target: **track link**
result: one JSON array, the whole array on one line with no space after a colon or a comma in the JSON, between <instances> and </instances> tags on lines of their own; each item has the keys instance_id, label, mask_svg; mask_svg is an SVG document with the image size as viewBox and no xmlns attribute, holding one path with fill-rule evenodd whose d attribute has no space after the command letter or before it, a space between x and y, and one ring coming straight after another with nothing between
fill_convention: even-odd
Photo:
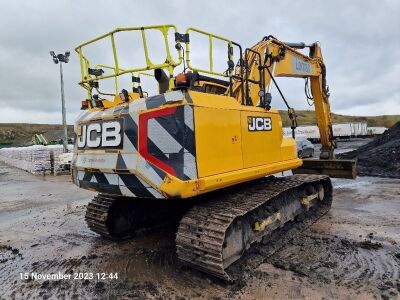
<instances>
[{"instance_id":1,"label":"track link","mask_svg":"<svg viewBox=\"0 0 400 300\"><path fill-rule=\"evenodd\" d=\"M269 178L256 181L228 191L219 193L214 199L196 206L187 212L181 220L176 237L177 254L179 259L185 263L204 272L226 280L232 279L226 271L231 264L242 256L243 252L254 242L259 241L274 243L273 238L268 242L268 238L277 229L302 216L316 220L328 211L331 205L332 197L332 187L329 177L318 175L295 175L290 177L278 178ZM322 186L324 191L323 201L316 201L313 206L300 204L301 200L307 188L313 189ZM261 230L255 233L253 226L257 220L264 220L260 223ZM231 254L240 251L240 256ZM242 249L234 249L239 247L242 243ZM308 212L312 210L312 215Z\"/></svg>"},{"instance_id":2,"label":"track link","mask_svg":"<svg viewBox=\"0 0 400 300\"><path fill-rule=\"evenodd\" d=\"M174 225L176 227L182 215L187 209L187 204L181 202L129 197L114 196L103 194L98 194L88 203L85 218L88 227L94 232L111 239L116 240L121 240L130 238L136 235L154 231L166 227Z\"/></svg>"},{"instance_id":3,"label":"track link","mask_svg":"<svg viewBox=\"0 0 400 300\"><path fill-rule=\"evenodd\" d=\"M85 219L88 226L92 231L109 238L114 238L109 225L109 213L111 209L117 198L100 194L95 196L87 206L87 209L85 215Z\"/></svg>"}]
</instances>

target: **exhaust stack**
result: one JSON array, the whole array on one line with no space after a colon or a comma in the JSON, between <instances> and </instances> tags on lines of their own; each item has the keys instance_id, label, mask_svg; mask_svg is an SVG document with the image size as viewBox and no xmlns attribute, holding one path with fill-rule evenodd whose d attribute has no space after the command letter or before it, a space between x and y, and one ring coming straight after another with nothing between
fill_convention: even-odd
<instances>
[{"instance_id":1,"label":"exhaust stack","mask_svg":"<svg viewBox=\"0 0 400 300\"><path fill-rule=\"evenodd\" d=\"M155 69L154 72L155 79L157 80L159 87L159 94L163 94L164 93L168 90L169 86L169 78L168 76L163 69Z\"/></svg>"}]
</instances>

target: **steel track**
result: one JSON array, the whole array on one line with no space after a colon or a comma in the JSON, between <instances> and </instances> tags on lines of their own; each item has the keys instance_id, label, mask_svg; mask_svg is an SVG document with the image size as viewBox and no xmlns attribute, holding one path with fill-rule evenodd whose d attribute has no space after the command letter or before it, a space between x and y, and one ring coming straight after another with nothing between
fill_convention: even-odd
<instances>
[{"instance_id":1,"label":"steel track","mask_svg":"<svg viewBox=\"0 0 400 300\"><path fill-rule=\"evenodd\" d=\"M182 202L137 198L131 198L101 194L97 194L89 203L86 210L85 219L88 226L92 231L110 239L117 240L124 240L143 233L150 232L167 227L172 225L176 228L181 216L187 209L187 204Z\"/></svg>"},{"instance_id":2,"label":"steel track","mask_svg":"<svg viewBox=\"0 0 400 300\"><path fill-rule=\"evenodd\" d=\"M109 225L109 212L111 208L115 202L117 198L110 196L103 195L99 194L94 197L88 205L85 215L85 220L88 226L92 231L97 233L108 238L114 238Z\"/></svg>"},{"instance_id":3,"label":"steel track","mask_svg":"<svg viewBox=\"0 0 400 300\"><path fill-rule=\"evenodd\" d=\"M224 249L228 246L234 247L236 245L227 245L227 231L233 226L237 227L256 220L257 215L262 215L269 210L288 215L287 211L293 206L293 201L299 201L305 188L310 185L318 186L322 184L325 192L324 201L318 201L311 209L305 207L296 217L305 215L315 221L329 210L332 200L332 187L329 177L318 175L296 175L288 177L262 180L247 184L240 188L232 190L218 196L214 199L196 206L189 210L181 220L176 237L176 245L178 258L185 263L204 272L226 280L232 279L226 270L232 263L224 261ZM265 234L262 238L263 242L272 235L272 231L265 230ZM244 250L250 247L254 240L245 245ZM289 216L285 223L294 219ZM279 224L280 228L286 224ZM312 210L312 215L307 211Z\"/></svg>"}]
</instances>

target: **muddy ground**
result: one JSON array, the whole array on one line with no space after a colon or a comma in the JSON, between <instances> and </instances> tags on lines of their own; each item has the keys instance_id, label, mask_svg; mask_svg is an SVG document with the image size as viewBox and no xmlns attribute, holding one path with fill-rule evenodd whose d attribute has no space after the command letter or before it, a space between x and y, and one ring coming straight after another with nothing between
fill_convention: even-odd
<instances>
[{"instance_id":1,"label":"muddy ground","mask_svg":"<svg viewBox=\"0 0 400 300\"><path fill-rule=\"evenodd\" d=\"M263 245L258 245L237 264L242 274L234 284L227 284L182 266L176 259L174 245L174 230L169 228L141 235L131 240L118 243L106 240L89 231L84 221L85 206L94 194L74 187L67 176L57 177L37 177L0 163L0 298L81 299L85 298L112 299L116 297L124 299L227 299L399 299L400 283L400 179L361 177L356 180L334 179L334 202L330 212L305 231L297 235L286 234L281 249L270 257L263 256ZM72 274L70 279L49 280L32 278L32 274ZM97 275L102 277L105 272L108 278L98 279ZM28 273L28 279L24 279L24 273Z\"/></svg>"}]
</instances>

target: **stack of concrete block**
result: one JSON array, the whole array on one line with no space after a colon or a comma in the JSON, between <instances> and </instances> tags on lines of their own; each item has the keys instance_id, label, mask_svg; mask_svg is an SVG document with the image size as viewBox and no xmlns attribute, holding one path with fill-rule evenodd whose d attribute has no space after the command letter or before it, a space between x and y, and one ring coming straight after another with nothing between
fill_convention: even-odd
<instances>
[{"instance_id":1,"label":"stack of concrete block","mask_svg":"<svg viewBox=\"0 0 400 300\"><path fill-rule=\"evenodd\" d=\"M33 145L35 146L12 148L6 148L0 149L0 160L1 160L10 165L27 171L34 174L51 174L51 162L50 151L47 147L38 145Z\"/></svg>"},{"instance_id":2,"label":"stack of concrete block","mask_svg":"<svg viewBox=\"0 0 400 300\"><path fill-rule=\"evenodd\" d=\"M30 146L32 147L31 152L31 173L36 174L45 174L43 173L50 174L51 172L51 160L50 153L51 155L50 149L44 146Z\"/></svg>"}]
</instances>

